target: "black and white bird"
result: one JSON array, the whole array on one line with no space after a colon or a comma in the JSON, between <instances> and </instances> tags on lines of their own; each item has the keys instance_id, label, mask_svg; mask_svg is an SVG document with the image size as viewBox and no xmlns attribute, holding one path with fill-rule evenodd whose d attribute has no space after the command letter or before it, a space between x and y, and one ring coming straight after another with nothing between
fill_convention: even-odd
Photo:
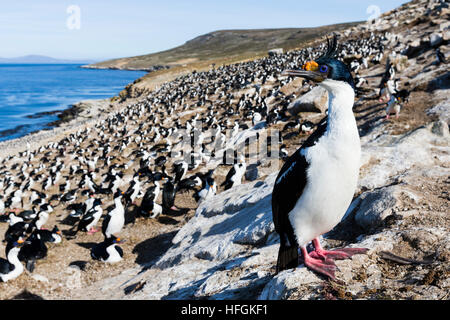
<instances>
[{"instance_id":1,"label":"black and white bird","mask_svg":"<svg viewBox=\"0 0 450 320\"><path fill-rule=\"evenodd\" d=\"M25 210L19 213L18 216L22 218L25 221L32 221L37 216L38 212L36 208L37 207L32 207L32 209L30 210Z\"/></svg>"},{"instance_id":2,"label":"black and white bird","mask_svg":"<svg viewBox=\"0 0 450 320\"><path fill-rule=\"evenodd\" d=\"M10 213L9 216L9 226L5 233L4 237L4 241L7 242L13 241L17 239L26 235L26 231L28 230L29 224L23 221L22 217L17 217L14 213Z\"/></svg>"},{"instance_id":3,"label":"black and white bird","mask_svg":"<svg viewBox=\"0 0 450 320\"><path fill-rule=\"evenodd\" d=\"M272 197L272 209L275 228L280 237L280 245L277 263L277 272L287 269L297 267L300 247L305 266L331 278L335 278L336 266L332 260L350 258L353 254L364 253L368 249L348 248L331 251L324 250L320 245L319 236L329 231L339 223L351 202L357 185L360 159L360 140L355 118L352 111L355 96L353 79L347 66L335 58L337 53L337 37L328 42L327 52L317 59L304 64L302 70L286 70L285 75L302 77L316 82L328 91L329 97L328 116L320 122L317 128L303 144L284 164L275 181ZM312 241L315 250L308 253L307 246Z\"/></svg>"},{"instance_id":4,"label":"black and white bird","mask_svg":"<svg viewBox=\"0 0 450 320\"><path fill-rule=\"evenodd\" d=\"M83 215L78 224L76 232L81 231L88 232L88 234L92 234L98 231L95 227L100 219L103 213L103 210L101 206L102 202L101 199L97 198L94 201L92 208Z\"/></svg>"},{"instance_id":5,"label":"black and white bird","mask_svg":"<svg viewBox=\"0 0 450 320\"><path fill-rule=\"evenodd\" d=\"M19 252L21 247L24 243L23 238L12 239L12 240L8 242L5 250L6 260L1 258L0 259L0 282L6 282L15 279L23 273L24 268L18 257Z\"/></svg>"},{"instance_id":6,"label":"black and white bird","mask_svg":"<svg viewBox=\"0 0 450 320\"><path fill-rule=\"evenodd\" d=\"M217 191L217 187L216 183L214 179L211 175L206 175L208 176L203 177L202 181L203 185L201 190L197 192L193 195L194 199L198 202L201 202L206 200L209 199L215 195Z\"/></svg>"},{"instance_id":7,"label":"black and white bird","mask_svg":"<svg viewBox=\"0 0 450 320\"><path fill-rule=\"evenodd\" d=\"M312 121L305 120L301 125L301 129L300 127L302 133L311 134L314 128L314 123L310 122Z\"/></svg>"},{"instance_id":8,"label":"black and white bird","mask_svg":"<svg viewBox=\"0 0 450 320\"><path fill-rule=\"evenodd\" d=\"M5 209L5 205L3 200L0 195L0 215L4 214Z\"/></svg>"},{"instance_id":9,"label":"black and white bird","mask_svg":"<svg viewBox=\"0 0 450 320\"><path fill-rule=\"evenodd\" d=\"M96 199L95 197L95 193L93 192L89 192L89 196L88 199L85 200L84 205L84 210L83 215L85 214L92 208L94 203ZM78 211L74 213L77 214L80 212Z\"/></svg>"},{"instance_id":10,"label":"black and white bird","mask_svg":"<svg viewBox=\"0 0 450 320\"><path fill-rule=\"evenodd\" d=\"M121 231L125 223L125 210L122 201L123 197L123 193L119 188L114 195L114 202L115 206L104 218L102 224L102 232L105 238L109 238L113 235Z\"/></svg>"},{"instance_id":11,"label":"black and white bird","mask_svg":"<svg viewBox=\"0 0 450 320\"><path fill-rule=\"evenodd\" d=\"M53 212L53 208L48 204L45 204L41 206L40 210L37 214L36 216L31 222L28 228L27 232L30 233L35 229L40 230L45 224L48 221L50 212Z\"/></svg>"},{"instance_id":12,"label":"black and white bird","mask_svg":"<svg viewBox=\"0 0 450 320\"><path fill-rule=\"evenodd\" d=\"M436 54L436 62L439 66L442 63L446 63L446 59L444 55L440 50L440 48L437 48L435 52Z\"/></svg>"},{"instance_id":13,"label":"black and white bird","mask_svg":"<svg viewBox=\"0 0 450 320\"><path fill-rule=\"evenodd\" d=\"M53 229L52 230L48 230L42 229L44 230L38 230L37 232L42 240L42 241L46 242L55 243L55 244L63 242L62 241L61 232L57 226L55 225Z\"/></svg>"},{"instance_id":14,"label":"black and white bird","mask_svg":"<svg viewBox=\"0 0 450 320\"><path fill-rule=\"evenodd\" d=\"M123 197L125 201L125 205L126 207L131 204L135 204L135 201L139 194L141 190L140 173L136 173L133 178L133 179L130 183L130 185L126 192L125 192Z\"/></svg>"},{"instance_id":15,"label":"black and white bird","mask_svg":"<svg viewBox=\"0 0 450 320\"><path fill-rule=\"evenodd\" d=\"M170 180L172 179L168 179L164 184L163 186L162 193L162 205L163 211L168 212L175 211L179 211L179 210L175 205L175 201L177 190L176 185Z\"/></svg>"},{"instance_id":16,"label":"black and white bird","mask_svg":"<svg viewBox=\"0 0 450 320\"><path fill-rule=\"evenodd\" d=\"M240 159L239 163L233 165L233 166L228 172L226 176L225 181L220 186L224 186L224 190L227 190L242 183L242 179L245 173L246 169L246 164L244 160Z\"/></svg>"},{"instance_id":17,"label":"black and white bird","mask_svg":"<svg viewBox=\"0 0 450 320\"><path fill-rule=\"evenodd\" d=\"M116 237L113 234L111 237L107 237L104 241L94 246L91 250L91 256L93 259L108 263L115 263L121 261L123 258L123 250L117 245L123 241L121 239Z\"/></svg>"},{"instance_id":18,"label":"black and white bird","mask_svg":"<svg viewBox=\"0 0 450 320\"><path fill-rule=\"evenodd\" d=\"M280 158L284 161L287 160L288 156L289 155L287 150L286 149L286 144L282 144L280 147L279 154Z\"/></svg>"},{"instance_id":19,"label":"black and white bird","mask_svg":"<svg viewBox=\"0 0 450 320\"><path fill-rule=\"evenodd\" d=\"M141 202L140 211L141 216L145 217L154 218L158 217L162 212L162 206L156 203L156 199L158 198L160 191L160 180L158 181L154 181L154 186L149 187L146 192Z\"/></svg>"},{"instance_id":20,"label":"black and white bird","mask_svg":"<svg viewBox=\"0 0 450 320\"><path fill-rule=\"evenodd\" d=\"M187 172L188 168L188 163L184 161L182 161L174 163L173 168L173 170L175 174L174 182L177 183L183 179Z\"/></svg>"},{"instance_id":21,"label":"black and white bird","mask_svg":"<svg viewBox=\"0 0 450 320\"><path fill-rule=\"evenodd\" d=\"M395 114L395 118L398 119L401 108L401 106L398 100L395 96L396 95L391 95L390 99L387 104L386 111L386 119L389 119L391 114Z\"/></svg>"},{"instance_id":22,"label":"black and white bird","mask_svg":"<svg viewBox=\"0 0 450 320\"><path fill-rule=\"evenodd\" d=\"M62 195L60 199L60 201L68 203L71 203L76 200L77 196L76 191L78 190L74 189L72 190L70 190Z\"/></svg>"},{"instance_id":23,"label":"black and white bird","mask_svg":"<svg viewBox=\"0 0 450 320\"><path fill-rule=\"evenodd\" d=\"M20 261L24 261L27 271L33 272L35 265L36 260L46 258L48 250L46 246L37 229L27 238L25 243L20 250L18 257Z\"/></svg>"}]
</instances>

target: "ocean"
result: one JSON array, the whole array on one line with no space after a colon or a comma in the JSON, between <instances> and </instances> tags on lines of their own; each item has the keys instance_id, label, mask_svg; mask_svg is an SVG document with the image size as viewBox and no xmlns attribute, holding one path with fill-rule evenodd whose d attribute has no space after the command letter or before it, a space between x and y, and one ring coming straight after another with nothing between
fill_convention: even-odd
<instances>
[{"instance_id":1,"label":"ocean","mask_svg":"<svg viewBox=\"0 0 450 320\"><path fill-rule=\"evenodd\" d=\"M82 100L107 98L117 95L128 84L145 75L146 71L101 70L80 68L81 64L0 64L0 141L17 138L38 130L48 128L47 124L59 119L54 112L67 109L73 104Z\"/></svg>"}]
</instances>

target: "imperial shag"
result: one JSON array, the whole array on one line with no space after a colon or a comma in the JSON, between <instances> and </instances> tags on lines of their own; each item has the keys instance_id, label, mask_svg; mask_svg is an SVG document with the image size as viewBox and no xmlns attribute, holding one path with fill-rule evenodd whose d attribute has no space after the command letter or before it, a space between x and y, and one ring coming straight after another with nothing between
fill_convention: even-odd
<instances>
[{"instance_id":1,"label":"imperial shag","mask_svg":"<svg viewBox=\"0 0 450 320\"><path fill-rule=\"evenodd\" d=\"M315 61L310 61L303 65L302 70L287 70L282 74L290 76L297 76L317 82L328 91L329 97L328 116L319 123L317 128L303 144L284 164L276 179L272 196L272 209L275 228L280 237L280 246L277 264L277 272L298 266L299 247L306 267L331 278L335 277L336 266L333 260L348 258L355 254L364 253L368 249L346 248L330 251L324 250L320 245L319 236L329 231L340 222L352 200L357 184L360 160L360 140L356 123L352 110L355 95L353 79L347 66L335 58L337 54L337 40L335 36L328 44L327 52ZM308 253L307 246L312 241L315 250Z\"/></svg>"}]
</instances>

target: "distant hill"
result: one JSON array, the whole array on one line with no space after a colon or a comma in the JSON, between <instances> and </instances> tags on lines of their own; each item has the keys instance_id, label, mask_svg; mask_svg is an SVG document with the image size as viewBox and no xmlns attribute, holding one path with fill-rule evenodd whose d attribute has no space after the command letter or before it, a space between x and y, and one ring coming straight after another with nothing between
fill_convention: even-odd
<instances>
[{"instance_id":1,"label":"distant hill","mask_svg":"<svg viewBox=\"0 0 450 320\"><path fill-rule=\"evenodd\" d=\"M90 68L100 68L153 70L159 67L168 67L179 66L208 61L212 63L221 59L240 58L244 59L267 53L268 49L281 48L285 50L289 50L300 47L306 42L320 37L331 32L341 30L359 24L359 22L330 25L314 28L257 29L253 30L224 30L212 32L195 38L178 47L168 50L156 53L126 58L115 59L84 66Z\"/></svg>"},{"instance_id":2,"label":"distant hill","mask_svg":"<svg viewBox=\"0 0 450 320\"><path fill-rule=\"evenodd\" d=\"M38 55L26 55L26 56L11 58L0 58L0 63L13 63L28 64L26 63L35 64L56 64L71 63L78 64L93 63L96 61L90 60L74 60L58 59L46 56Z\"/></svg>"}]
</instances>

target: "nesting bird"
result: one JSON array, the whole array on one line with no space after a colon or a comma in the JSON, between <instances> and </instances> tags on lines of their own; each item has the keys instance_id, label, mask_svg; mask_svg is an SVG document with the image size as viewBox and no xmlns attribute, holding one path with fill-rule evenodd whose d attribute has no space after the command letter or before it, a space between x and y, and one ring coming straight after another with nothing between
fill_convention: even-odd
<instances>
[{"instance_id":1,"label":"nesting bird","mask_svg":"<svg viewBox=\"0 0 450 320\"><path fill-rule=\"evenodd\" d=\"M24 241L21 237L17 239L13 239L8 242L5 250L5 254L7 259L0 259L0 282L6 282L15 279L23 273L24 268L18 257L19 252L21 247L24 243Z\"/></svg>"},{"instance_id":2,"label":"nesting bird","mask_svg":"<svg viewBox=\"0 0 450 320\"><path fill-rule=\"evenodd\" d=\"M91 256L93 259L108 263L117 263L123 259L123 250L117 245L123 241L112 234L110 237L108 237L102 242L94 246L91 250Z\"/></svg>"}]
</instances>

